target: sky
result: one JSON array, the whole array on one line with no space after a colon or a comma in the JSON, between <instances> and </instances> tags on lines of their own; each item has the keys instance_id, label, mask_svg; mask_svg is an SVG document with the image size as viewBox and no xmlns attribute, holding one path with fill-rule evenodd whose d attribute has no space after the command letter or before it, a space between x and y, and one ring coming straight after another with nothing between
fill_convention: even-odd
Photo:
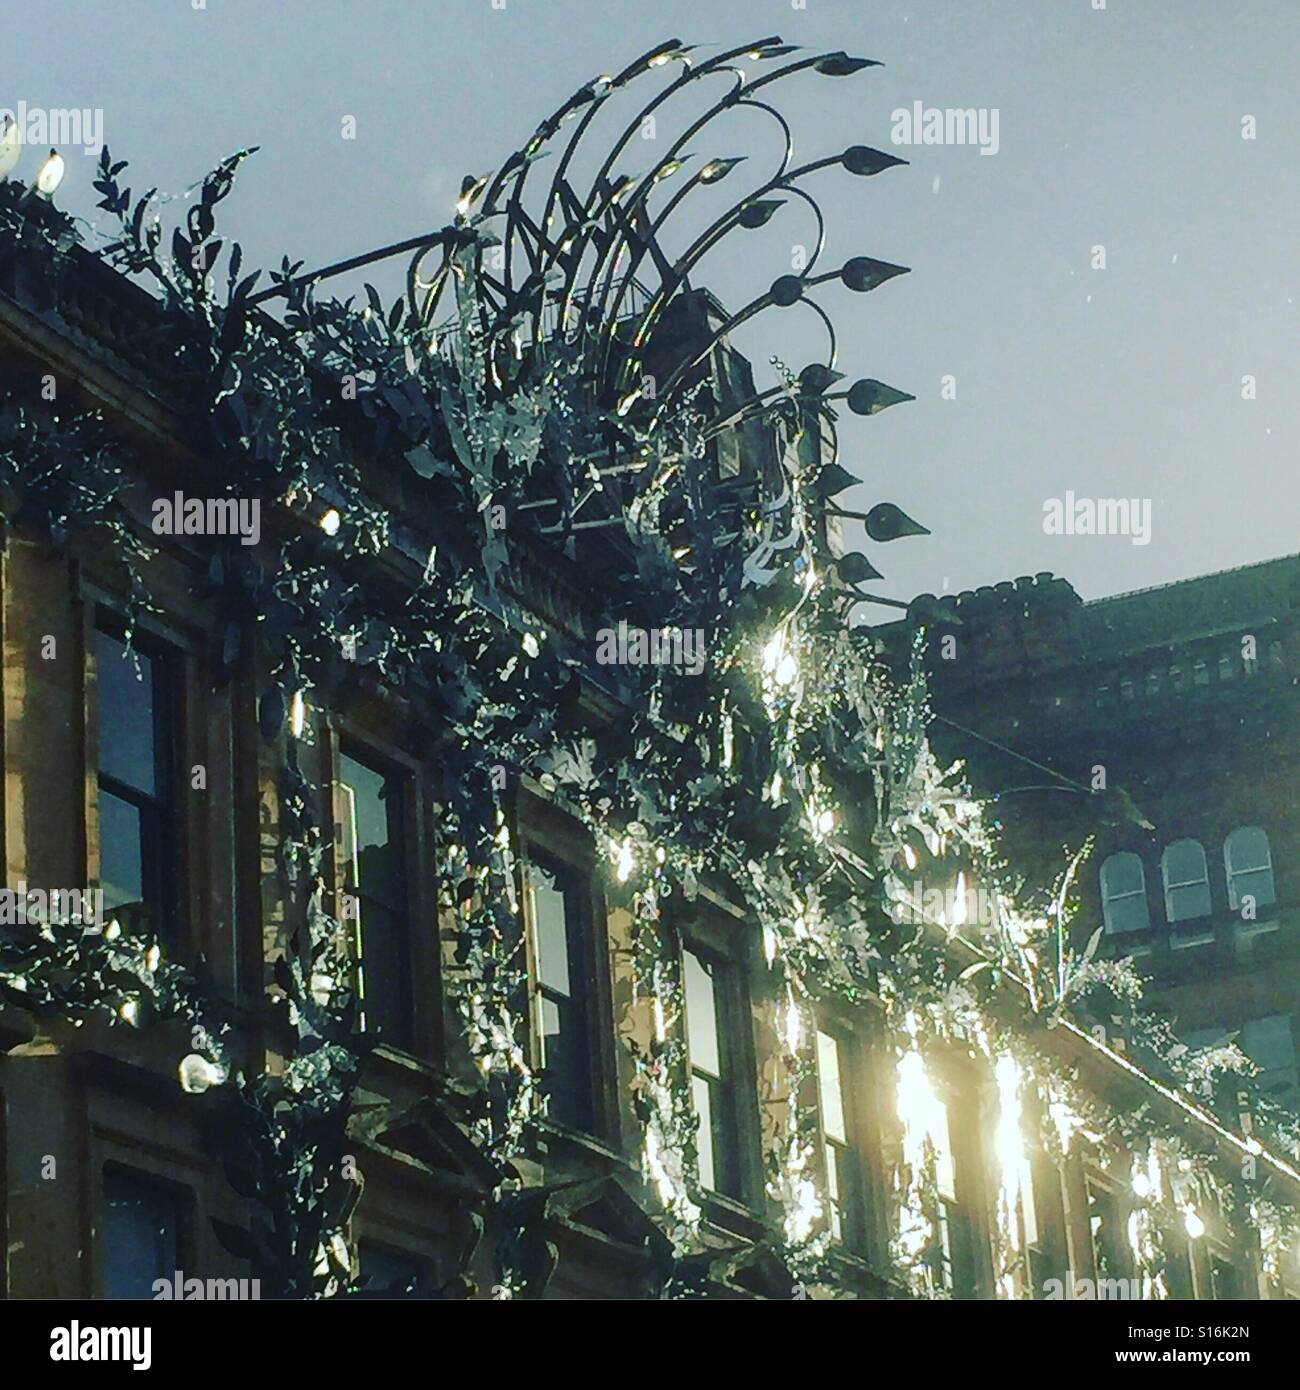
<instances>
[{"instance_id":1,"label":"sky","mask_svg":"<svg viewBox=\"0 0 1300 1390\"><path fill-rule=\"evenodd\" d=\"M867 296L830 284L818 299L837 327L840 370L892 384L918 398L869 419L845 416L841 461L864 482L840 500L858 510L893 500L933 533L869 548L887 597L955 591L1047 570L1067 578L1088 599L1300 551L1300 315L1296 244L1300 210L1300 4L1295 0L501 0L47 0L8 10L0 106L102 110L104 138L138 192L151 184L179 194L233 149L258 144L218 225L244 244L246 267L290 258L318 266L447 224L464 174L491 171L578 87L671 37L712 50L774 35L811 49L845 50L884 64L842 79L805 74L770 89L793 126L798 163L863 143L909 159L908 166L860 180L835 167L808 178L829 224L822 268L864 254L912 268ZM761 293L813 239L811 215L791 202L760 234L701 267L701 279L732 306ZM807 311L769 309L737 341L758 364L824 361L824 339ZM748 115L691 150L700 157L750 155L726 188L775 165L774 126ZM908 144L899 111L977 109L997 144ZM1128 534L1063 534L1052 524L1072 493L1075 504L1130 498ZM59 204L103 226L90 185L95 159L71 152ZM632 149L628 172L652 166L657 144ZM395 292L401 266L369 276ZM15 176L33 175L38 151L26 150Z\"/></svg>"}]
</instances>

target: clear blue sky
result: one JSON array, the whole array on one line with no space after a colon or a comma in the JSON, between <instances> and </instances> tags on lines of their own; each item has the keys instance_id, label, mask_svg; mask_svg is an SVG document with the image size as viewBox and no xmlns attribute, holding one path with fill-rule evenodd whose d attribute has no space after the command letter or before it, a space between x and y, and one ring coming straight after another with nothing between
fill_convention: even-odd
<instances>
[{"instance_id":1,"label":"clear blue sky","mask_svg":"<svg viewBox=\"0 0 1300 1390\"><path fill-rule=\"evenodd\" d=\"M133 186L181 190L234 147L260 143L223 220L253 263L277 262L282 252L318 264L446 223L463 173L487 171L525 140L540 119L591 76L618 67L661 38L724 45L775 34L802 45L847 49L887 64L849 79L800 78L781 102L793 117L801 159L862 142L890 150L891 111L912 105L997 108L1000 152L930 145L900 150L913 164L869 181L831 171L815 185L831 224L826 266L861 252L912 266L914 273L864 297L834 291L823 300L840 327L843 370L900 385L919 400L845 428L845 464L868 481L848 501L896 500L935 533L871 551L892 595L959 589L1044 569L1066 575L1087 598L1300 550L1300 346L1296 243L1300 209L1300 2L1288 0L1106 0L938 0L712 0L504 0L235 0L46 0L8 10L0 106L101 107L113 155L131 160ZM1152 499L1153 540L1044 535L1043 502L1065 495ZM710 280L734 304L789 268L790 223L772 223L763 255L725 261ZM802 314L770 312L741 345L762 362L773 352L798 368L818 351ZM73 156L59 201L90 215L92 159ZM749 125L710 154L768 150L765 131ZM1244 374L1256 377L1258 400L1240 399ZM1090 269L1093 245L1106 246L1107 269ZM940 399L943 376L956 377L957 400ZM1257 139L1240 138L1244 115L1256 118ZM340 138L346 115L356 117L356 140Z\"/></svg>"}]
</instances>

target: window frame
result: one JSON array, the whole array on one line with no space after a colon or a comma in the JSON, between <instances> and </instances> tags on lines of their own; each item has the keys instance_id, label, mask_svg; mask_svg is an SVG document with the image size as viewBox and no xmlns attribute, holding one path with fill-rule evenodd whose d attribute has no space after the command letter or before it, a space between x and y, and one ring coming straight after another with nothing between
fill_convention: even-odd
<instances>
[{"instance_id":1,"label":"window frame","mask_svg":"<svg viewBox=\"0 0 1300 1390\"><path fill-rule=\"evenodd\" d=\"M979 1086L957 1074L966 1070L959 1060L953 1067L938 1066L938 1074L931 1083L946 1115L948 1153L952 1171L951 1192L937 1191L941 1226L940 1237L946 1258L947 1288L954 1300L975 1300L984 1296L983 1282L988 1271L983 1268L988 1258L987 1232L983 1229L988 1177L984 1150L987 1119Z\"/></svg>"},{"instance_id":2,"label":"window frame","mask_svg":"<svg viewBox=\"0 0 1300 1390\"><path fill-rule=\"evenodd\" d=\"M1102 1167L1099 1158L1085 1159L1082 1168L1084 1205L1083 1222L1087 1233L1095 1280L1131 1280L1137 1276L1127 1237L1127 1225L1131 1207L1121 1180ZM1094 1203L1101 1208L1102 1228L1100 1232L1092 1226ZM1110 1220L1109 1227L1104 1224L1108 1216Z\"/></svg>"},{"instance_id":3,"label":"window frame","mask_svg":"<svg viewBox=\"0 0 1300 1390\"><path fill-rule=\"evenodd\" d=\"M528 974L528 1008L531 1061L537 1073L547 1107L546 1116L551 1122L584 1134L596 1135L599 1130L600 1090L596 1067L596 1048L594 1010L596 963L592 949L594 926L589 873L531 840L521 845L518 868ZM546 1093L546 1035L542 1011L549 1002L561 1017L572 1017L582 1048L586 1065L582 1094L560 1103L559 1110L575 1109L567 1115L550 1110L551 1096ZM568 994L543 980L533 873L539 870L556 877L565 906L564 948L569 987Z\"/></svg>"},{"instance_id":4,"label":"window frame","mask_svg":"<svg viewBox=\"0 0 1300 1390\"><path fill-rule=\"evenodd\" d=\"M1257 825L1241 825L1233 828L1223 840L1223 857L1228 903L1231 910L1237 912L1241 907L1241 900L1234 880L1245 875L1267 872L1271 895L1267 902L1254 904L1258 908L1274 907L1277 903L1276 877L1271 852L1271 845L1267 832ZM1263 840L1264 864L1234 869L1231 854L1232 838L1244 832L1256 832Z\"/></svg>"},{"instance_id":5,"label":"window frame","mask_svg":"<svg viewBox=\"0 0 1300 1390\"><path fill-rule=\"evenodd\" d=\"M827 1019L818 1018L814 1034L816 1094L821 1151L823 1187L828 1205L828 1222L832 1243L851 1254L864 1255L868 1247L870 1227L867 1196L867 1169L860 1088L864 1074L861 1040L852 1032ZM827 1037L836 1047L840 1106L845 1136L843 1141L829 1134L826 1128L820 1038ZM847 1168L848 1192L843 1192L844 1178L837 1161L842 1157ZM836 1194L832 1190L832 1158L836 1159Z\"/></svg>"},{"instance_id":6,"label":"window frame","mask_svg":"<svg viewBox=\"0 0 1300 1390\"><path fill-rule=\"evenodd\" d=\"M705 909L678 930L678 964L681 988L681 1030L687 1086L691 1088L695 1072L689 1041L684 958L686 951L712 966L720 1068L717 1084L725 1089L735 1149L732 1161L735 1191L705 1185L697 1169L695 1179L699 1192L708 1200L754 1210L763 1192L758 1110L758 1076L749 973L751 938L741 930L742 923L724 921L722 911Z\"/></svg>"},{"instance_id":7,"label":"window frame","mask_svg":"<svg viewBox=\"0 0 1300 1390\"><path fill-rule=\"evenodd\" d=\"M1145 865L1140 855L1131 850L1117 850L1104 859L1098 869L1098 878L1102 909L1103 925L1106 935L1131 935L1150 929L1151 923L1149 899L1146 880ZM1140 880L1140 888L1120 893L1108 892L1106 876L1107 866L1120 859L1131 859L1136 862ZM1143 906L1145 919L1141 926L1124 927L1113 925L1109 910L1111 903L1126 901L1133 898L1139 898Z\"/></svg>"},{"instance_id":8,"label":"window frame","mask_svg":"<svg viewBox=\"0 0 1300 1390\"><path fill-rule=\"evenodd\" d=\"M582 968L586 996L584 1008L590 1083L591 1128L577 1128L549 1115L544 1122L565 1133L618 1148L622 1129L613 996L613 969L603 871L591 836L578 821L527 785L520 785L516 796L513 815L517 853L515 886L519 899L527 972L526 1012L530 1063L537 1065L541 1056L536 998L539 975L536 963L534 930L528 919L526 867L534 858L550 862L573 874L578 880L582 931L577 947L570 941L570 972L575 962Z\"/></svg>"},{"instance_id":9,"label":"window frame","mask_svg":"<svg viewBox=\"0 0 1300 1390\"><path fill-rule=\"evenodd\" d=\"M415 1277L407 1291L398 1293L391 1292L396 1286L392 1284L363 1285L362 1292L363 1297L374 1299L389 1298L428 1298L434 1287L436 1263L426 1254L368 1235L358 1235L355 1240L356 1278L367 1279L372 1277L366 1270L367 1254L397 1265L406 1264Z\"/></svg>"},{"instance_id":10,"label":"window frame","mask_svg":"<svg viewBox=\"0 0 1300 1390\"><path fill-rule=\"evenodd\" d=\"M175 1245L175 1265L173 1269L160 1271L157 1277L171 1282L176 1271L187 1274L186 1265L191 1253L198 1254L195 1236L195 1214L196 1194L189 1186L115 1157L105 1157L96 1166L98 1237L94 1271L96 1298L111 1302L107 1293L109 1245L107 1234L109 1201L108 1180L111 1172L141 1187L150 1188L168 1197L173 1204L176 1218Z\"/></svg>"},{"instance_id":11,"label":"window frame","mask_svg":"<svg viewBox=\"0 0 1300 1390\"><path fill-rule=\"evenodd\" d=\"M944 1113L943 1153L938 1149L933 1132L926 1135L926 1149L935 1167L934 1215L927 1214L931 1248L939 1248L938 1267L929 1259L924 1264L926 1282L933 1291L945 1293L954 1300L976 1300L991 1296L992 1274L988 1224L990 1194L988 1095L982 1078L971 1068L969 1060L944 1047L928 1047L922 1050L922 1062L929 1088ZM949 1182L943 1182L946 1155Z\"/></svg>"},{"instance_id":12,"label":"window frame","mask_svg":"<svg viewBox=\"0 0 1300 1390\"><path fill-rule=\"evenodd\" d=\"M420 934L415 925L427 919L429 908L423 889L420 868L427 842L429 821L421 763L359 724L329 711L325 713L324 726L328 731L326 757L330 822L333 828L333 854L336 915L345 937L343 945L353 966L352 985L357 988L357 936L364 932L364 916L357 922L344 917L344 899L350 892L344 842L342 759L346 757L398 784L398 831L401 843L400 863L405 899L402 936L405 1022L401 1037L390 1031L381 1038L381 1046L414 1056L435 1057L440 1049L441 982L436 931ZM358 996L358 1014L364 1014L364 996ZM362 964L364 969L364 943L362 939Z\"/></svg>"},{"instance_id":13,"label":"window frame","mask_svg":"<svg viewBox=\"0 0 1300 1390\"><path fill-rule=\"evenodd\" d=\"M106 794L133 808L140 817L141 874L141 902L146 911L149 931L171 950L179 949L187 939L185 802L181 792L181 770L184 760L184 729L185 652L181 646L156 632L138 627L131 633L131 647L149 661L153 709L152 740L155 792L149 793L104 771L100 759L103 709L99 643L101 636L126 648L127 619L111 605L93 600L86 629L87 665L94 686L93 708L86 710L88 756L93 772L87 788L93 808L95 885L104 889L102 797Z\"/></svg>"},{"instance_id":14,"label":"window frame","mask_svg":"<svg viewBox=\"0 0 1300 1390\"><path fill-rule=\"evenodd\" d=\"M1171 926L1200 921L1213 915L1213 896L1210 888L1208 861L1203 844L1193 837L1181 837L1167 843L1162 850L1160 863L1164 910L1167 923ZM1171 882L1169 872L1169 856L1172 849L1187 845L1195 846L1199 853L1202 872L1201 877ZM1171 907L1171 892L1197 888L1202 886L1205 891L1205 910L1175 917Z\"/></svg>"}]
</instances>

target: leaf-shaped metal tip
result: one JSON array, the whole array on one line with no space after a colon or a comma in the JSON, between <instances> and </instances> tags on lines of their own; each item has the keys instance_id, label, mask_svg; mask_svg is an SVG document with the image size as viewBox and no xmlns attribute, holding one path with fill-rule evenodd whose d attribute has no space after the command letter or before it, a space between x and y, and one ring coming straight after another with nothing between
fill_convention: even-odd
<instances>
[{"instance_id":1,"label":"leaf-shaped metal tip","mask_svg":"<svg viewBox=\"0 0 1300 1390\"><path fill-rule=\"evenodd\" d=\"M736 167L746 156L737 157L712 159L702 168L698 176L699 182L706 184L712 184L720 181Z\"/></svg>"},{"instance_id":2,"label":"leaf-shaped metal tip","mask_svg":"<svg viewBox=\"0 0 1300 1390\"><path fill-rule=\"evenodd\" d=\"M869 257L862 256L849 259L840 271L842 282L850 289L856 292L863 293L873 290L890 279L909 272L910 268L877 260Z\"/></svg>"},{"instance_id":3,"label":"leaf-shaped metal tip","mask_svg":"<svg viewBox=\"0 0 1300 1390\"><path fill-rule=\"evenodd\" d=\"M931 534L929 530L914 520L893 503L884 502L874 505L866 515L865 528L871 539L883 543L907 536Z\"/></svg>"},{"instance_id":4,"label":"leaf-shaped metal tip","mask_svg":"<svg viewBox=\"0 0 1300 1390\"><path fill-rule=\"evenodd\" d=\"M652 177L652 182L656 183L677 173L691 156L685 155L680 157L670 159L665 161L656 168Z\"/></svg>"},{"instance_id":5,"label":"leaf-shaped metal tip","mask_svg":"<svg viewBox=\"0 0 1300 1390\"><path fill-rule=\"evenodd\" d=\"M846 149L840 158L842 166L849 172L858 176L873 176L887 169L909 163L905 159L867 146L856 145Z\"/></svg>"},{"instance_id":6,"label":"leaf-shaped metal tip","mask_svg":"<svg viewBox=\"0 0 1300 1390\"><path fill-rule=\"evenodd\" d=\"M847 403L852 412L861 415L874 415L893 405L916 399L912 395L900 391L874 379L863 379L854 383L847 393Z\"/></svg>"},{"instance_id":7,"label":"leaf-shaped metal tip","mask_svg":"<svg viewBox=\"0 0 1300 1390\"><path fill-rule=\"evenodd\" d=\"M810 488L814 496L824 499L832 497L856 484L859 480L839 464L832 462L822 469Z\"/></svg>"},{"instance_id":8,"label":"leaf-shaped metal tip","mask_svg":"<svg viewBox=\"0 0 1300 1390\"><path fill-rule=\"evenodd\" d=\"M763 226L783 204L783 200L775 199L756 199L743 204L739 210L737 217L738 224L748 229L755 229Z\"/></svg>"},{"instance_id":9,"label":"leaf-shaped metal tip","mask_svg":"<svg viewBox=\"0 0 1300 1390\"><path fill-rule=\"evenodd\" d=\"M466 216L470 209L482 194L487 184L490 174L479 177L468 175L463 179L459 195L454 208L459 216Z\"/></svg>"},{"instance_id":10,"label":"leaf-shaped metal tip","mask_svg":"<svg viewBox=\"0 0 1300 1390\"><path fill-rule=\"evenodd\" d=\"M802 297L804 285L803 280L797 275L783 275L773 282L769 290L769 294L774 304L780 307L788 307L794 304Z\"/></svg>"},{"instance_id":11,"label":"leaf-shaped metal tip","mask_svg":"<svg viewBox=\"0 0 1300 1390\"><path fill-rule=\"evenodd\" d=\"M751 60L760 61L787 55L798 50L798 45L782 43L778 40L770 44L759 45L749 51L747 55Z\"/></svg>"},{"instance_id":12,"label":"leaf-shaped metal tip","mask_svg":"<svg viewBox=\"0 0 1300 1390\"><path fill-rule=\"evenodd\" d=\"M694 45L682 46L678 41L674 40L656 52L648 59L647 66L651 68L662 66L675 59L683 59L694 49Z\"/></svg>"},{"instance_id":13,"label":"leaf-shaped metal tip","mask_svg":"<svg viewBox=\"0 0 1300 1390\"><path fill-rule=\"evenodd\" d=\"M845 52L842 51L825 55L814 63L815 70L824 75L836 77L847 76L867 67L881 65L878 61L852 57Z\"/></svg>"},{"instance_id":14,"label":"leaf-shaped metal tip","mask_svg":"<svg viewBox=\"0 0 1300 1390\"><path fill-rule=\"evenodd\" d=\"M801 370L798 377L800 393L804 395L820 395L838 381L843 379L843 374L821 363L812 363Z\"/></svg>"},{"instance_id":15,"label":"leaf-shaped metal tip","mask_svg":"<svg viewBox=\"0 0 1300 1390\"><path fill-rule=\"evenodd\" d=\"M866 556L860 552L849 552L835 560L835 566L840 579L848 585L855 585L865 582L882 579L883 575L874 567Z\"/></svg>"}]
</instances>

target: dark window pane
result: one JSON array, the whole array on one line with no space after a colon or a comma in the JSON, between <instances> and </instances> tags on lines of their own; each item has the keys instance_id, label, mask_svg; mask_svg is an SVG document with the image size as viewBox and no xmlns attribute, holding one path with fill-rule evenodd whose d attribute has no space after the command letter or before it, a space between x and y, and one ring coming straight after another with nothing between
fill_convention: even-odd
<instances>
[{"instance_id":1,"label":"dark window pane","mask_svg":"<svg viewBox=\"0 0 1300 1390\"><path fill-rule=\"evenodd\" d=\"M427 1262L407 1252L393 1250L364 1241L359 1244L359 1259L363 1288L366 1293L400 1297L417 1289L423 1283L428 1272Z\"/></svg>"},{"instance_id":2,"label":"dark window pane","mask_svg":"<svg viewBox=\"0 0 1300 1390\"><path fill-rule=\"evenodd\" d=\"M1211 904L1206 861L1203 848L1198 841L1186 839L1173 842L1167 846L1162 857L1162 870L1164 879L1167 917L1170 922L1184 921L1211 914Z\"/></svg>"},{"instance_id":3,"label":"dark window pane","mask_svg":"<svg viewBox=\"0 0 1300 1390\"><path fill-rule=\"evenodd\" d=\"M100 880L104 895L105 908L110 910L126 903L141 903L145 897L144 843L141 810L101 788L98 801L99 817Z\"/></svg>"},{"instance_id":4,"label":"dark window pane","mask_svg":"<svg viewBox=\"0 0 1300 1390\"><path fill-rule=\"evenodd\" d=\"M1100 872L1104 922L1107 930L1114 932L1138 931L1148 927L1149 921L1143 864L1139 856L1131 852L1120 852L1105 859Z\"/></svg>"},{"instance_id":5,"label":"dark window pane","mask_svg":"<svg viewBox=\"0 0 1300 1390\"><path fill-rule=\"evenodd\" d=\"M1204 852L1199 842L1192 840L1180 840L1167 845L1164 856L1164 867L1167 880L1170 884L1183 884L1195 881L1203 881L1206 877L1206 864Z\"/></svg>"},{"instance_id":6,"label":"dark window pane","mask_svg":"<svg viewBox=\"0 0 1300 1390\"><path fill-rule=\"evenodd\" d=\"M1234 910L1242 907L1244 899L1249 897L1256 909L1275 903L1276 895L1267 835L1259 827L1239 827L1230 834L1225 843L1225 862L1227 871L1230 905Z\"/></svg>"},{"instance_id":7,"label":"dark window pane","mask_svg":"<svg viewBox=\"0 0 1300 1390\"><path fill-rule=\"evenodd\" d=\"M397 912L405 909L405 876L400 825L401 781L362 764L347 754L340 757L340 776L345 792L344 852L350 888L385 904Z\"/></svg>"},{"instance_id":8,"label":"dark window pane","mask_svg":"<svg viewBox=\"0 0 1300 1390\"><path fill-rule=\"evenodd\" d=\"M547 1100L547 1114L558 1122L580 1130L589 1131L594 1127L591 1059L584 1017L571 1001L543 996L539 1001L540 1040L542 1055L542 1088Z\"/></svg>"},{"instance_id":9,"label":"dark window pane","mask_svg":"<svg viewBox=\"0 0 1300 1390\"><path fill-rule=\"evenodd\" d=\"M403 1045L412 1041L409 939L406 921L383 905L363 897L360 901L360 964L362 992L367 1027L380 1030L388 1041Z\"/></svg>"},{"instance_id":10,"label":"dark window pane","mask_svg":"<svg viewBox=\"0 0 1300 1390\"><path fill-rule=\"evenodd\" d=\"M1231 1263L1216 1256L1211 1256L1212 1298L1216 1301L1236 1301L1240 1298L1237 1274Z\"/></svg>"},{"instance_id":11,"label":"dark window pane","mask_svg":"<svg viewBox=\"0 0 1300 1390\"><path fill-rule=\"evenodd\" d=\"M179 1240L181 1220L180 1203L170 1189L115 1168L104 1169L104 1195L102 1284L105 1299L153 1299L153 1283L161 1278L170 1281L181 1266Z\"/></svg>"},{"instance_id":12,"label":"dark window pane","mask_svg":"<svg viewBox=\"0 0 1300 1390\"><path fill-rule=\"evenodd\" d=\"M534 857L525 867L535 972L535 1023L539 1046L542 1090L547 1100L547 1115L561 1123L588 1132L595 1127L595 1084L591 1046L586 925L588 918L582 902L589 887L580 874L559 863L540 862Z\"/></svg>"},{"instance_id":13,"label":"dark window pane","mask_svg":"<svg viewBox=\"0 0 1300 1390\"><path fill-rule=\"evenodd\" d=\"M149 656L136 652L140 676L123 643L104 632L97 632L95 645L99 728L98 733L98 762L101 775L109 777L152 797L158 793L155 738L157 725L155 705L154 666Z\"/></svg>"},{"instance_id":14,"label":"dark window pane","mask_svg":"<svg viewBox=\"0 0 1300 1390\"><path fill-rule=\"evenodd\" d=\"M413 1018L410 943L401 812L403 782L399 776L389 775L345 753L339 756L345 889L358 899L358 971L366 1028L379 1030L386 1040L407 1047L413 1041Z\"/></svg>"},{"instance_id":15,"label":"dark window pane","mask_svg":"<svg viewBox=\"0 0 1300 1390\"><path fill-rule=\"evenodd\" d=\"M1167 894L1168 921L1175 922L1190 920L1209 915L1212 910L1208 885L1203 883L1170 888Z\"/></svg>"},{"instance_id":16,"label":"dark window pane","mask_svg":"<svg viewBox=\"0 0 1300 1390\"><path fill-rule=\"evenodd\" d=\"M1241 908L1248 897L1256 910L1272 905L1276 900L1274 880L1272 870L1267 868L1257 870L1240 872L1233 875L1230 881L1233 909Z\"/></svg>"},{"instance_id":17,"label":"dark window pane","mask_svg":"<svg viewBox=\"0 0 1300 1390\"><path fill-rule=\"evenodd\" d=\"M1144 887L1144 877L1141 859L1135 854L1125 852L1110 856L1102 865L1102 876L1104 891L1109 897L1143 891Z\"/></svg>"},{"instance_id":18,"label":"dark window pane","mask_svg":"<svg viewBox=\"0 0 1300 1390\"><path fill-rule=\"evenodd\" d=\"M1124 932L1145 930L1149 925L1149 913L1145 896L1130 895L1126 897L1108 901L1105 906L1104 917L1106 928L1112 932Z\"/></svg>"}]
</instances>

